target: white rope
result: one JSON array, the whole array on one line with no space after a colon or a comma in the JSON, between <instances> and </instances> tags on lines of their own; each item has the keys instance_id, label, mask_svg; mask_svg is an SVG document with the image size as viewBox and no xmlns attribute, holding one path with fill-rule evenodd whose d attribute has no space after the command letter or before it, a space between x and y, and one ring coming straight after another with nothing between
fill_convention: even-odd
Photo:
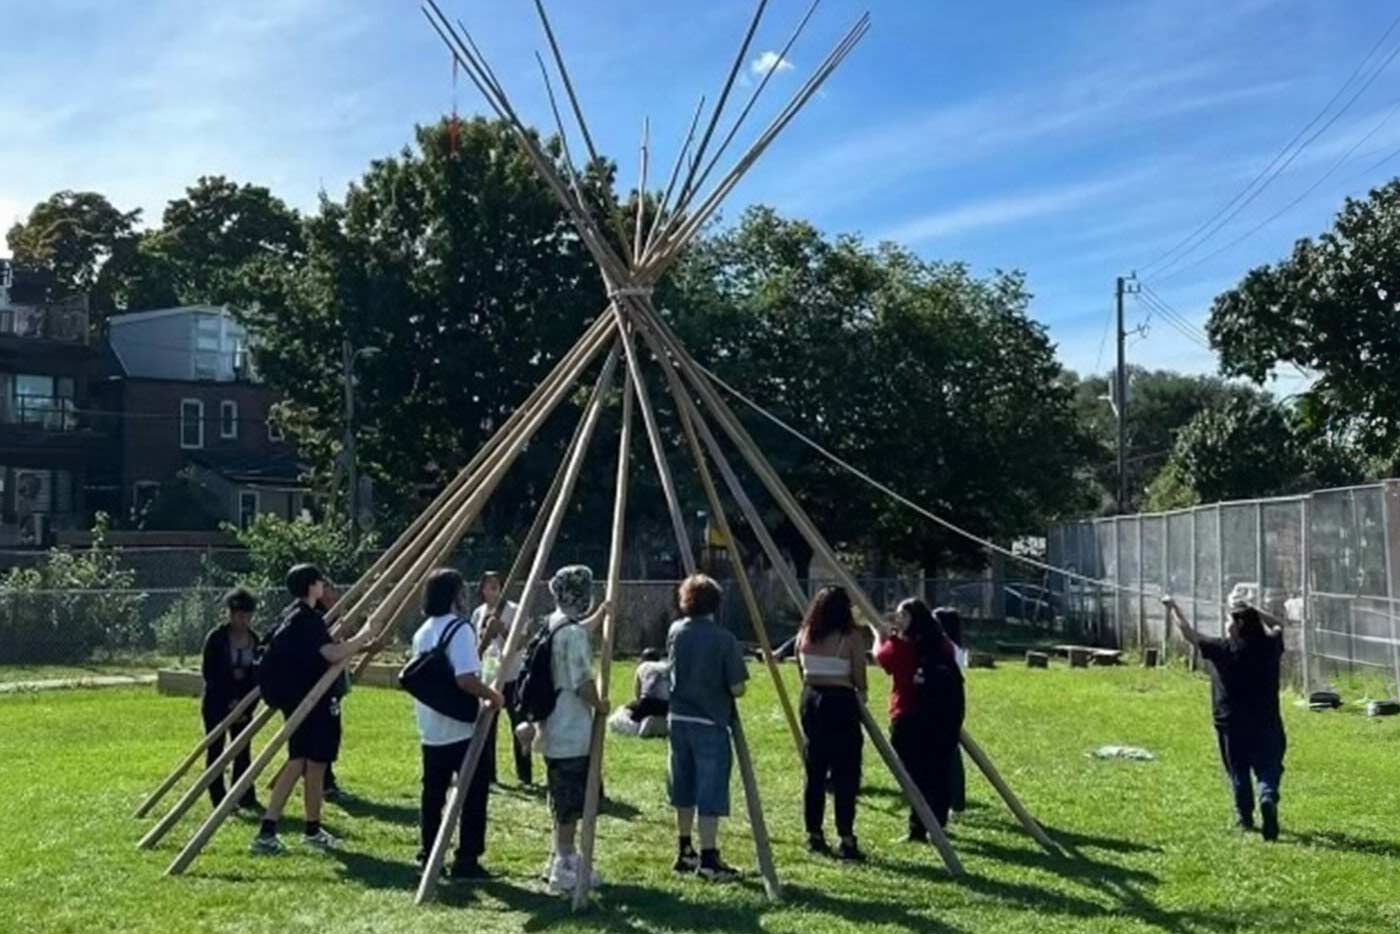
<instances>
[{"instance_id":1,"label":"white rope","mask_svg":"<svg viewBox=\"0 0 1400 934\"><path fill-rule=\"evenodd\" d=\"M1020 555L975 534L938 515L909 499L827 449L748 397L697 361L696 366L714 382L759 414L844 470L920 515L988 550L1045 571L1119 592L1158 598L1168 595L1165 589L1160 592L1143 590L1104 579L1098 579L1024 555ZM1202 598L1194 598L1197 604L1224 606L1223 602Z\"/></svg>"}]
</instances>

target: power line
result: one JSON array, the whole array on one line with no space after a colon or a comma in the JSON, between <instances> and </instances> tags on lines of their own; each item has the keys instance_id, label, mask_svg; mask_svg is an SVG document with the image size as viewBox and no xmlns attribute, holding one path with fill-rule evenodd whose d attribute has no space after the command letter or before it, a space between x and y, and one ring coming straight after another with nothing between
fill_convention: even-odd
<instances>
[{"instance_id":1,"label":"power line","mask_svg":"<svg viewBox=\"0 0 1400 934\"><path fill-rule=\"evenodd\" d=\"M1274 213L1230 242L1193 262L1161 277L1158 281L1166 281L1180 277L1239 245L1303 201L1319 187L1367 140L1376 134L1400 109L1400 101L1398 101L1373 128L1355 143L1317 179L1294 199ZM1392 60L1400 51L1400 46L1397 46L1396 52L1391 55Z\"/></svg>"},{"instance_id":2,"label":"power line","mask_svg":"<svg viewBox=\"0 0 1400 934\"><path fill-rule=\"evenodd\" d=\"M1188 322L1178 318L1164 306L1157 303L1156 300L1144 293L1139 293L1138 300L1150 309L1154 309L1170 326L1189 341L1208 351L1212 350L1208 343L1191 329Z\"/></svg>"},{"instance_id":3,"label":"power line","mask_svg":"<svg viewBox=\"0 0 1400 934\"><path fill-rule=\"evenodd\" d=\"M1180 261L1208 240L1267 188L1307 146L1344 114L1389 63L1389 59L1373 74L1353 97L1310 137L1302 139L1326 114L1356 80L1400 23L1399 14L1359 63L1354 71L1315 116L1292 137L1257 175L1233 197L1198 227L1171 248L1141 268L1145 271L1158 267L1173 256L1172 262Z\"/></svg>"},{"instance_id":4,"label":"power line","mask_svg":"<svg viewBox=\"0 0 1400 934\"><path fill-rule=\"evenodd\" d=\"M1148 285L1144 283L1141 287L1168 315L1176 320L1199 338L1209 343L1208 335L1190 320L1189 317L1179 311Z\"/></svg>"}]
</instances>

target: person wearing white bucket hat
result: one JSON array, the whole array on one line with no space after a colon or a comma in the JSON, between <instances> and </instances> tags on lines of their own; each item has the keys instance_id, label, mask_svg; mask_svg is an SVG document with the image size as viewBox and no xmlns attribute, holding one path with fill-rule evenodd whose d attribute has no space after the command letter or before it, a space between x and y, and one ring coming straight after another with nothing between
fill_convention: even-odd
<instances>
[{"instance_id":1,"label":"person wearing white bucket hat","mask_svg":"<svg viewBox=\"0 0 1400 934\"><path fill-rule=\"evenodd\" d=\"M1169 615L1173 616L1184 639L1196 646L1209 665L1212 688L1212 708L1221 758L1233 789L1237 828L1254 830L1255 788L1256 779L1263 839L1273 842L1279 835L1278 808L1287 742L1279 707L1280 663L1284 648L1282 628L1271 624L1256 606L1257 586L1238 582L1230 592L1226 638L1213 638L1199 635L1170 596L1162 597Z\"/></svg>"}]
</instances>

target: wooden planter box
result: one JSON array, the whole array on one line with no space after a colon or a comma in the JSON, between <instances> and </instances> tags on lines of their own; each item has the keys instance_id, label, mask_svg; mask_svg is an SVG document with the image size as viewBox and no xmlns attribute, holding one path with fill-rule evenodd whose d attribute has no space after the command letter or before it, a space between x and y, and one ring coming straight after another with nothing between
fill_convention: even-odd
<instances>
[{"instance_id":1,"label":"wooden planter box","mask_svg":"<svg viewBox=\"0 0 1400 934\"><path fill-rule=\"evenodd\" d=\"M199 670L185 669L160 669L156 676L156 688L161 695L176 696L199 697L203 691L203 679ZM401 665L375 663L368 666L356 681L357 686L398 688L397 675Z\"/></svg>"}]
</instances>

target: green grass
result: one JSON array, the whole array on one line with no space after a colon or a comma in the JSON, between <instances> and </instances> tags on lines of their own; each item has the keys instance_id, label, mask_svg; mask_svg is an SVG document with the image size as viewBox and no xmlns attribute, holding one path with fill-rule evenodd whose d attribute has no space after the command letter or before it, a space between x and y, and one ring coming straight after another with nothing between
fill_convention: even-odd
<instances>
[{"instance_id":1,"label":"green grass","mask_svg":"<svg viewBox=\"0 0 1400 934\"><path fill-rule=\"evenodd\" d=\"M71 664L0 664L0 684L61 679L81 679L103 676L126 675L152 675L158 668L179 665L180 661L172 656L142 655L115 659ZM183 659L184 667L198 667L199 658L188 656Z\"/></svg>"},{"instance_id":2,"label":"green grass","mask_svg":"<svg viewBox=\"0 0 1400 934\"><path fill-rule=\"evenodd\" d=\"M1175 670L1102 669L1037 672L1011 666L970 675L971 728L1027 804L1075 857L1045 855L1023 834L987 784L969 772L970 809L952 833L969 875L950 880L931 850L896 844L905 810L868 744L858 832L873 861L860 868L841 867L804 854L799 810L800 772L767 678L755 667L754 691L743 702L787 898L771 907L753 876L738 886L710 887L669 873L672 837L665 801L665 743L609 738L607 790L618 806L599 823L599 863L609 883L590 912L574 917L563 901L546 897L533 877L545 854L548 821L542 800L512 788L493 794L487 859L504 877L479 887L447 886L439 903L424 910L413 906L418 752L408 700L395 692L362 688L347 699L347 742L339 771L360 802L330 812L328 823L346 842L337 855L256 859L245 854L254 826L246 817L230 823L183 878L164 878L163 869L196 826L189 818L152 853L134 847L148 823L129 818L132 809L199 737L196 702L155 696L149 688L0 697L0 797L8 817L0 865L0 929L30 932L485 932L548 929L608 932L994 932L1393 932L1400 928L1400 782L1400 718L1370 721L1352 711L1318 714L1286 705L1290 741L1280 844L1229 832L1229 802L1215 758L1204 680ZM1106 743L1144 745L1160 757L1149 763L1094 760L1085 753ZM737 817L725 826L726 854L735 864L753 865L745 821ZM616 680L620 695L631 680L624 667Z\"/></svg>"}]
</instances>

